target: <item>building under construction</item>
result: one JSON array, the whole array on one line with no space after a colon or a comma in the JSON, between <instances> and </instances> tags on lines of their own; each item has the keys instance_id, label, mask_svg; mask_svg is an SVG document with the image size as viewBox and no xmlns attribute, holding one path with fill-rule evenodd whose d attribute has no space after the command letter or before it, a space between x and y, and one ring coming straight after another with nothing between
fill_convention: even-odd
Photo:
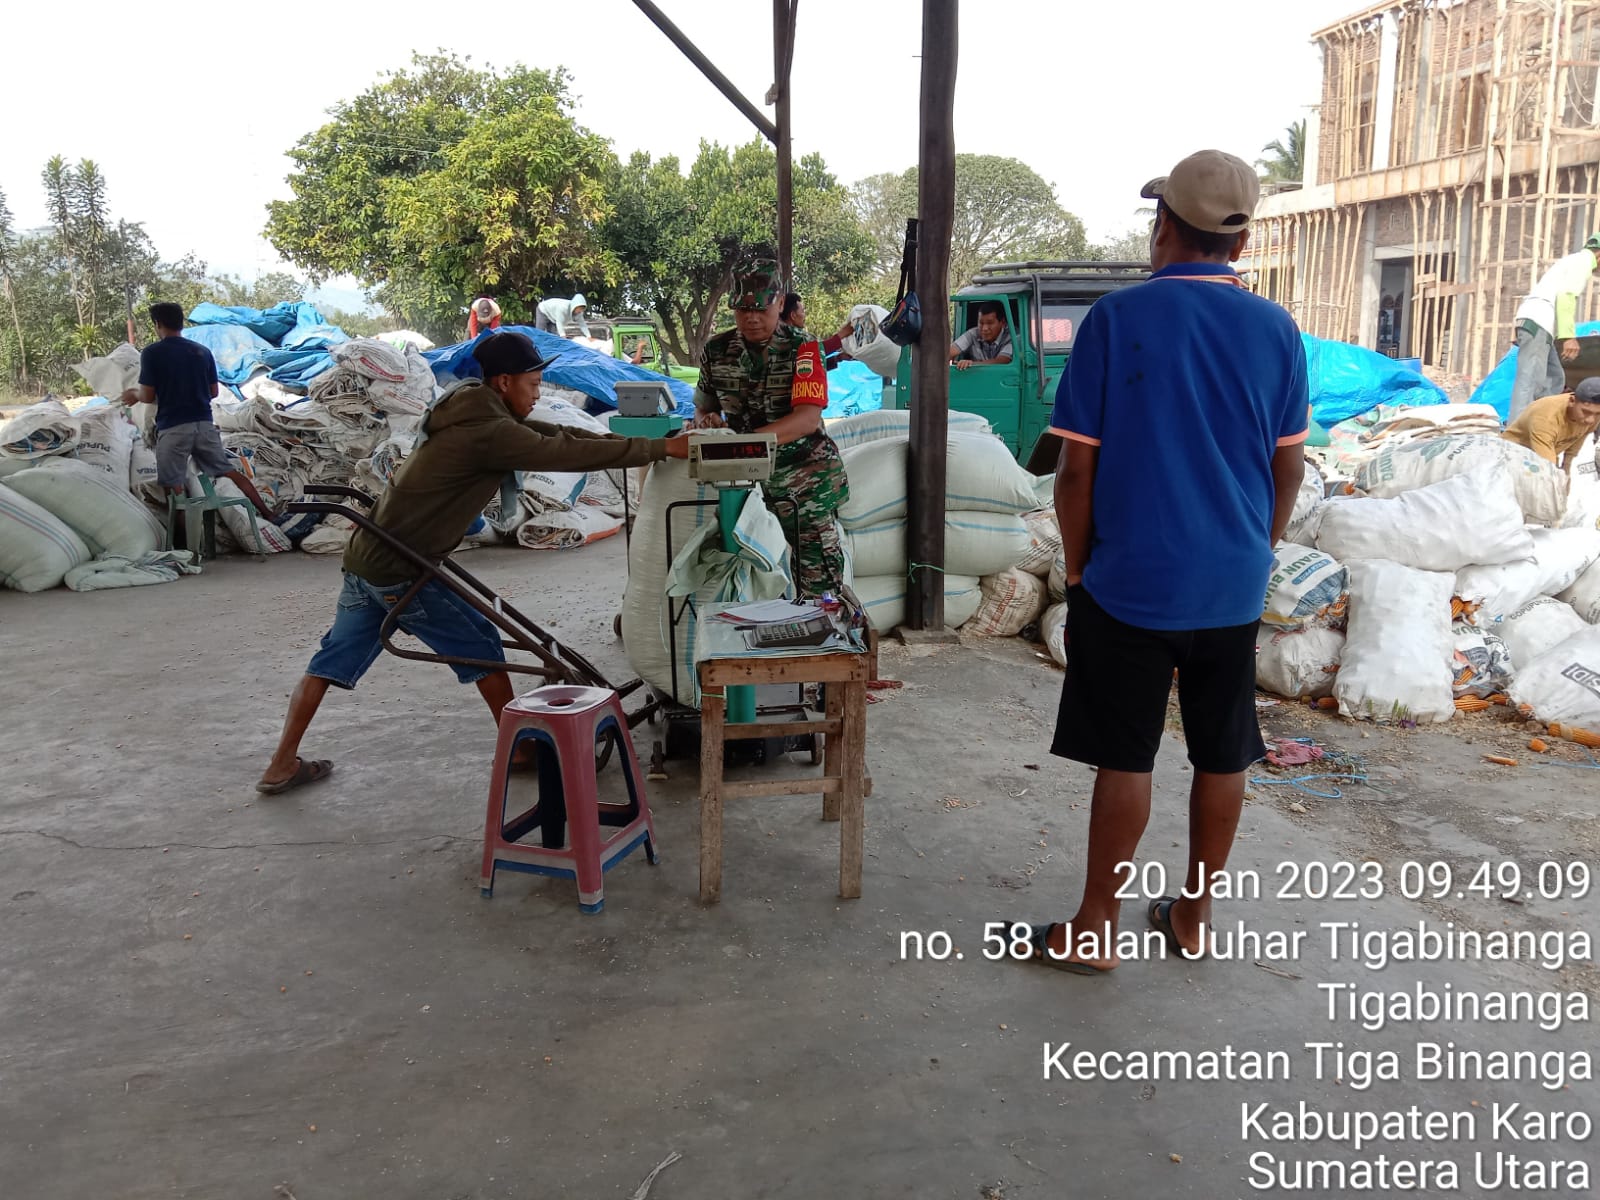
<instances>
[{"instance_id":1,"label":"building under construction","mask_svg":"<svg viewBox=\"0 0 1600 1200\"><path fill-rule=\"evenodd\" d=\"M1254 289L1288 307L1305 331L1477 378L1486 373L1512 343L1514 310L1538 273L1600 229L1596 192L1600 177L1600 0L1402 0L1365 9L1313 34L1324 60L1321 104L1307 118L1303 185L1264 197L1245 269Z\"/></svg>"}]
</instances>

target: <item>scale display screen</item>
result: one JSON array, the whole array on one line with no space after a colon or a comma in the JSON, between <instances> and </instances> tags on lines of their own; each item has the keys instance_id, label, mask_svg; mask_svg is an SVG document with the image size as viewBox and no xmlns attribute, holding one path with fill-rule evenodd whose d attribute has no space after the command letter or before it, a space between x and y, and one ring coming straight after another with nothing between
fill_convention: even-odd
<instances>
[{"instance_id":1,"label":"scale display screen","mask_svg":"<svg viewBox=\"0 0 1600 1200\"><path fill-rule=\"evenodd\" d=\"M769 455L769 443L762 441L737 441L729 439L707 439L699 443L700 456L703 460L719 462L766 459Z\"/></svg>"},{"instance_id":2,"label":"scale display screen","mask_svg":"<svg viewBox=\"0 0 1600 1200\"><path fill-rule=\"evenodd\" d=\"M689 476L701 482L724 485L760 482L770 478L773 470L777 443L774 434L734 434L721 432L702 436L692 436L689 449Z\"/></svg>"}]
</instances>

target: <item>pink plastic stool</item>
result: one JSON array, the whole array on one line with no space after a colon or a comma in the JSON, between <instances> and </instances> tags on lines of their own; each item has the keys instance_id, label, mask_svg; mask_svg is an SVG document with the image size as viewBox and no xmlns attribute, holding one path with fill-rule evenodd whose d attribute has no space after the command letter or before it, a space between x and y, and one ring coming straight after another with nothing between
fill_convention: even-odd
<instances>
[{"instance_id":1,"label":"pink plastic stool","mask_svg":"<svg viewBox=\"0 0 1600 1200\"><path fill-rule=\"evenodd\" d=\"M482 896L491 897L497 868L576 879L581 911L593 914L603 910L603 873L641 844L651 865L657 862L654 832L644 783L629 733L626 714L616 692L603 688L551 684L512 700L502 711L488 806L481 884ZM507 815L509 768L519 742L533 743L538 789L535 805L515 818ZM596 746L613 737L630 798L626 804L601 804L598 799ZM536 829L542 832L537 847L521 840ZM602 839L602 826L616 830Z\"/></svg>"}]
</instances>

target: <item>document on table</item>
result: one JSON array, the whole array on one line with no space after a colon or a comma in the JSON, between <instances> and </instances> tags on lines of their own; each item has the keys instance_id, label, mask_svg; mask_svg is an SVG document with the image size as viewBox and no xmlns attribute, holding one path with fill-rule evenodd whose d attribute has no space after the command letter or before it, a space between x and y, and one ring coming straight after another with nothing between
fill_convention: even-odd
<instances>
[{"instance_id":1,"label":"document on table","mask_svg":"<svg viewBox=\"0 0 1600 1200\"><path fill-rule=\"evenodd\" d=\"M760 624L803 621L822 614L822 607L815 603L796 603L782 599L776 599L729 606L718 611L712 618L736 624Z\"/></svg>"}]
</instances>

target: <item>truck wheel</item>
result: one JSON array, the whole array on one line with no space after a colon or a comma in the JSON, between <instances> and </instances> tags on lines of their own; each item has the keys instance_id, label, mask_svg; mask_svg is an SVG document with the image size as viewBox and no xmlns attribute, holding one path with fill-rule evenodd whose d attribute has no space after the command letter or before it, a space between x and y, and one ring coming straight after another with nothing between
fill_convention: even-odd
<instances>
[{"instance_id":1,"label":"truck wheel","mask_svg":"<svg viewBox=\"0 0 1600 1200\"><path fill-rule=\"evenodd\" d=\"M1026 464L1026 470L1032 474L1041 477L1051 475L1057 471L1063 438L1046 430L1040 436Z\"/></svg>"}]
</instances>

